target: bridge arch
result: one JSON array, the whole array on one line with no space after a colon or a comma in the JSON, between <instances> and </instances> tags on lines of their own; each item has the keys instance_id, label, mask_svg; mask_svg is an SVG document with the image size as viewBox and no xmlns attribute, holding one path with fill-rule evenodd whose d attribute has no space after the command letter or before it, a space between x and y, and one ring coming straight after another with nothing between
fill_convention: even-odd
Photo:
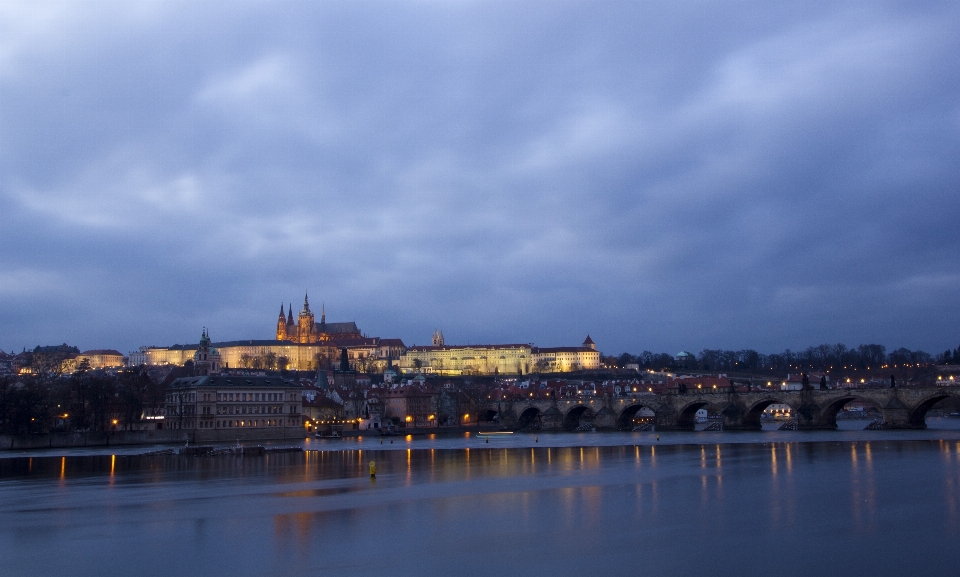
<instances>
[{"instance_id":1,"label":"bridge arch","mask_svg":"<svg viewBox=\"0 0 960 577\"><path fill-rule=\"evenodd\" d=\"M487 409L479 412L479 420L482 422L493 422L499 419L499 411L492 409Z\"/></svg>"},{"instance_id":2,"label":"bridge arch","mask_svg":"<svg viewBox=\"0 0 960 577\"><path fill-rule=\"evenodd\" d=\"M944 391L938 392L922 400L911 409L908 416L908 422L912 427L925 428L926 424L925 421L926 413L935 405L941 401L949 398L959 396L954 393Z\"/></svg>"},{"instance_id":3,"label":"bridge arch","mask_svg":"<svg viewBox=\"0 0 960 577\"><path fill-rule=\"evenodd\" d=\"M537 407L529 406L520 412L517 422L517 429L538 428L542 427L542 413Z\"/></svg>"},{"instance_id":4,"label":"bridge arch","mask_svg":"<svg viewBox=\"0 0 960 577\"><path fill-rule=\"evenodd\" d=\"M742 420L743 427L759 430L762 428L762 415L765 410L772 405L777 404L781 404L789 406L792 412L796 414L797 409L792 402L789 402L782 398L771 396L756 402L748 408L746 414L743 415Z\"/></svg>"},{"instance_id":5,"label":"bridge arch","mask_svg":"<svg viewBox=\"0 0 960 577\"><path fill-rule=\"evenodd\" d=\"M851 393L842 396L829 402L821 408L820 422L824 428L834 429L837 428L837 414L849 403L855 401L861 402L872 406L880 415L883 411L883 407L874 400L866 396Z\"/></svg>"},{"instance_id":6,"label":"bridge arch","mask_svg":"<svg viewBox=\"0 0 960 577\"><path fill-rule=\"evenodd\" d=\"M654 411L653 407L644 403L633 403L621 409L616 418L616 428L621 430L626 429L631 429L634 418L639 411L643 409L647 409Z\"/></svg>"},{"instance_id":7,"label":"bridge arch","mask_svg":"<svg viewBox=\"0 0 960 577\"><path fill-rule=\"evenodd\" d=\"M694 430L696 425L696 412L703 408L716 411L719 409L712 400L702 399L697 399L680 408L678 412L678 426L682 429Z\"/></svg>"},{"instance_id":8,"label":"bridge arch","mask_svg":"<svg viewBox=\"0 0 960 577\"><path fill-rule=\"evenodd\" d=\"M577 404L567 411L564 415L562 428L566 430L575 430L581 423L582 419L592 420L594 416L594 412L588 405L582 404Z\"/></svg>"}]
</instances>

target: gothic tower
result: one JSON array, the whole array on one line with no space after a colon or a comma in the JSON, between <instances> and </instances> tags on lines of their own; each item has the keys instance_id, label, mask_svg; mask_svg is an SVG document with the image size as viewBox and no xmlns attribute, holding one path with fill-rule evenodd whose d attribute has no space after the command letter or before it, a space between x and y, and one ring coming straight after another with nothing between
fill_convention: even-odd
<instances>
[{"instance_id":1,"label":"gothic tower","mask_svg":"<svg viewBox=\"0 0 960 577\"><path fill-rule=\"evenodd\" d=\"M280 341L287 340L287 325L284 313L282 303L281 305L280 312L278 321L277 325L276 336L276 340Z\"/></svg>"},{"instance_id":2,"label":"gothic tower","mask_svg":"<svg viewBox=\"0 0 960 577\"><path fill-rule=\"evenodd\" d=\"M294 340L296 336L296 325L292 313L292 302L288 306L288 316L286 326L286 335L288 340Z\"/></svg>"},{"instance_id":3,"label":"gothic tower","mask_svg":"<svg viewBox=\"0 0 960 577\"><path fill-rule=\"evenodd\" d=\"M432 338L432 342L433 346L444 346L444 339L442 331L435 329L435 331Z\"/></svg>"},{"instance_id":4,"label":"gothic tower","mask_svg":"<svg viewBox=\"0 0 960 577\"><path fill-rule=\"evenodd\" d=\"M314 316L309 307L308 297L305 293L304 308L298 315L297 332L297 342L305 344L315 342L316 340L316 332L314 320Z\"/></svg>"}]
</instances>

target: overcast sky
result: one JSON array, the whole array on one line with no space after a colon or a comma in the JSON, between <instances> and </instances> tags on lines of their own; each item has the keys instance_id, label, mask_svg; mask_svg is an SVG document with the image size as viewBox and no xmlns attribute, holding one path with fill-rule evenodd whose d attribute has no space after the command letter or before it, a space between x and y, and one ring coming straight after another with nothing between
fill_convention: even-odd
<instances>
[{"instance_id":1,"label":"overcast sky","mask_svg":"<svg viewBox=\"0 0 960 577\"><path fill-rule=\"evenodd\" d=\"M828 342L869 343L939 352L960 343L960 13L959 2L803 2L561 1L57 2L0 2L0 350L66 342L87 349L196 342L205 325L215 340L272 338L280 303L325 302L329 321L355 320L367 334L427 345L434 328L443 329L448 343L529 342L544 346L579 344L588 332L606 354L733 348L771 352Z\"/></svg>"}]
</instances>

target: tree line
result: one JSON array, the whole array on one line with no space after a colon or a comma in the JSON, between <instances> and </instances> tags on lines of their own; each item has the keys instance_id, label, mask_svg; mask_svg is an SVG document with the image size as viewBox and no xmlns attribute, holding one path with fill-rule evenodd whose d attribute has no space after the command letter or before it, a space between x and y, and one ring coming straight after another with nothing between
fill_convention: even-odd
<instances>
[{"instance_id":1,"label":"tree line","mask_svg":"<svg viewBox=\"0 0 960 577\"><path fill-rule=\"evenodd\" d=\"M140 420L145 408L163 406L164 386L150 378L144 367L132 368L113 375L91 370L83 361L77 371L67 377L54 372L42 372L30 375L0 377L0 434L21 435L50 432L67 432L104 431L112 429L125 429Z\"/></svg>"},{"instance_id":2,"label":"tree line","mask_svg":"<svg viewBox=\"0 0 960 577\"><path fill-rule=\"evenodd\" d=\"M638 355L623 353L617 357L606 359L608 363L623 368L630 364L637 364L641 369L662 370L695 369L717 372L755 371L820 371L844 369L864 370L888 366L905 367L929 365L935 363L960 364L960 348L935 356L920 350L912 351L906 348L899 348L888 353L885 346L876 344L865 344L852 348L841 343L813 346L801 351L786 350L780 353L764 354L751 349L739 350L705 349L687 359L680 359L665 353L656 354L646 350Z\"/></svg>"}]
</instances>

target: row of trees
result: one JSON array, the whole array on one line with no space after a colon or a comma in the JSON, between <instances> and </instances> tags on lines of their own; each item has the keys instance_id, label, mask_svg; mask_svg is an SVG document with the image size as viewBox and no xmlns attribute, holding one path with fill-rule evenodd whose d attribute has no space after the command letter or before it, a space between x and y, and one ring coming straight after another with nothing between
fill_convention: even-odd
<instances>
[{"instance_id":1,"label":"row of trees","mask_svg":"<svg viewBox=\"0 0 960 577\"><path fill-rule=\"evenodd\" d=\"M289 365L289 359L285 356L278 356L275 352L269 351L262 355L252 355L245 353L240 356L239 360L240 368L260 370L285 370Z\"/></svg>"},{"instance_id":2,"label":"row of trees","mask_svg":"<svg viewBox=\"0 0 960 577\"><path fill-rule=\"evenodd\" d=\"M947 350L941 355L939 355L939 360L944 364L956 365L960 365L960 346L956 349L952 350Z\"/></svg>"},{"instance_id":3,"label":"row of trees","mask_svg":"<svg viewBox=\"0 0 960 577\"><path fill-rule=\"evenodd\" d=\"M108 375L98 371L91 371L82 363L78 371L69 376L60 376L51 372L15 377L0 377L0 434L21 435L54 431L68 432L77 431L104 431L113 427L121 429L140 420L145 408L162 406L164 396L163 386L149 377L144 369L131 369L116 375Z\"/></svg>"},{"instance_id":4,"label":"row of trees","mask_svg":"<svg viewBox=\"0 0 960 577\"><path fill-rule=\"evenodd\" d=\"M682 362L665 353L657 354L647 351L635 356L625 352L613 360L620 368L632 363L638 364L641 368L654 370L696 368L708 371L754 371L759 370L788 372L797 370L818 371L841 369L867 369L885 366L922 366L937 362L954 362L960 365L960 347L952 354L949 350L943 355L935 357L923 351L900 348L888 353L883 345L867 344L851 348L841 343L813 346L801 351L786 350L781 353L765 354L750 349L744 350L705 349L695 356L695 366L682 366Z\"/></svg>"}]
</instances>

